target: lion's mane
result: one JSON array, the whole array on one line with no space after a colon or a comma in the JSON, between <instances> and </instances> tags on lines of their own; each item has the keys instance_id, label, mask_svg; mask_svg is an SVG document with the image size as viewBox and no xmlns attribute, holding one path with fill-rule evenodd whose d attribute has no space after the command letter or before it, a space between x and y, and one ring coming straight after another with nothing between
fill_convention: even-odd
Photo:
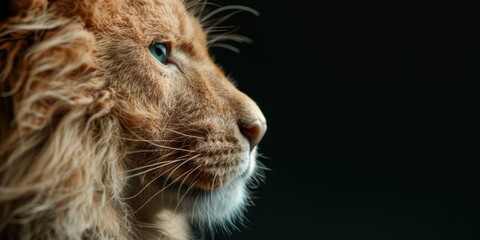
<instances>
[{"instance_id":1,"label":"lion's mane","mask_svg":"<svg viewBox=\"0 0 480 240\"><path fill-rule=\"evenodd\" d=\"M123 167L119 161L122 157L121 144L119 137L120 123L108 114L112 110L114 92L106 87L106 81L91 54L95 51L94 37L85 30L82 22L62 17L47 8L47 1L17 1L16 6L9 6L12 15L2 21L0 27L0 166L0 225L1 239L33 238L38 239L60 239L99 238L129 239L132 233L129 218L129 209L121 198L125 184Z\"/></svg>"}]
</instances>

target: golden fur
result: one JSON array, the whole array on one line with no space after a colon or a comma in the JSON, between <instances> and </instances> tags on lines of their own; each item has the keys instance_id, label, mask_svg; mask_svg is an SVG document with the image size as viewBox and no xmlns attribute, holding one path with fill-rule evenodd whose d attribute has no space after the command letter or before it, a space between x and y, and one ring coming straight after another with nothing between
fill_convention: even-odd
<instances>
[{"instance_id":1,"label":"golden fur","mask_svg":"<svg viewBox=\"0 0 480 240\"><path fill-rule=\"evenodd\" d=\"M189 224L197 224L199 228L209 228L216 225L222 226L238 218L248 199L247 184L260 175L256 162L256 145L266 130L265 119L256 104L236 88L209 56L208 47L211 42L197 16L205 2L182 2L178 0L55 0L19 0L8 3L8 15L0 20L0 239L190 239L194 237L189 230ZM169 63L164 65L151 56L148 46L156 42L164 43L169 49Z\"/></svg>"}]
</instances>

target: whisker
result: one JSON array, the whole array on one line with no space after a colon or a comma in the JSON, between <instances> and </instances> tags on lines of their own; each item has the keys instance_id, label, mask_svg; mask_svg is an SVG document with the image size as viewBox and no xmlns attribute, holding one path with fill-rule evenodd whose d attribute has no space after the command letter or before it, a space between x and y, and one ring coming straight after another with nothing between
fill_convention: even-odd
<instances>
[{"instance_id":1,"label":"whisker","mask_svg":"<svg viewBox=\"0 0 480 240\"><path fill-rule=\"evenodd\" d=\"M206 27L209 28L204 31L207 31L208 33L217 32L224 32L228 30L232 30L230 29L234 28L238 29L238 27L234 26L223 25L221 26L210 26Z\"/></svg>"},{"instance_id":2,"label":"whisker","mask_svg":"<svg viewBox=\"0 0 480 240\"><path fill-rule=\"evenodd\" d=\"M200 16L204 14L205 8L205 7L209 5L213 6L220 7L220 5L206 1L207 0L198 0L190 4L189 3L186 7L187 11L192 11L192 9L197 16ZM201 7L198 7L199 6Z\"/></svg>"},{"instance_id":3,"label":"whisker","mask_svg":"<svg viewBox=\"0 0 480 240\"><path fill-rule=\"evenodd\" d=\"M238 54L239 52L240 54L240 49L236 47L232 46L228 44L222 43L213 43L215 44L211 44L210 47L217 47L227 49L232 51Z\"/></svg>"},{"instance_id":4,"label":"whisker","mask_svg":"<svg viewBox=\"0 0 480 240\"><path fill-rule=\"evenodd\" d=\"M148 140L132 139L127 139L130 141L134 141L147 143L156 147L164 149L175 150L184 152L188 152L192 153L195 151L191 150L167 146L154 143L152 140ZM133 151L126 153L128 154L132 153L147 152L147 150L142 150L140 151ZM151 150L152 152L156 150ZM172 140L171 142L173 142ZM176 142L178 142L177 140Z\"/></svg>"},{"instance_id":5,"label":"whisker","mask_svg":"<svg viewBox=\"0 0 480 240\"><path fill-rule=\"evenodd\" d=\"M191 150L178 148L167 146L161 145L154 142L158 140L149 140L145 139L134 132L132 130L128 129L130 133L136 137L138 138L136 139L131 140L134 141L144 142L160 148L172 150L176 150L186 152L192 153L195 152ZM169 129L164 129L167 130L173 131L175 132L180 134L182 134L177 131ZM195 136L191 136L189 137L193 137Z\"/></svg>"},{"instance_id":6,"label":"whisker","mask_svg":"<svg viewBox=\"0 0 480 240\"><path fill-rule=\"evenodd\" d=\"M122 198L127 200L132 199L136 197L144 191L148 186L159 178L163 176L163 175L160 174L160 175L156 177L147 184L136 194L130 197ZM167 179L171 176L172 172L173 172L188 161L193 159L201 155L196 155L190 158L185 160L186 161L180 164L180 165L176 167L174 171L171 172L167 178ZM164 186L160 192L167 188L169 186L175 182L173 182L166 186L164 184ZM168 171L170 171L171 168L167 170ZM155 197L158 193L154 195ZM142 206L143 207L146 203Z\"/></svg>"},{"instance_id":7,"label":"whisker","mask_svg":"<svg viewBox=\"0 0 480 240\"><path fill-rule=\"evenodd\" d=\"M170 186L176 182L174 181L170 181L172 182L168 184L168 185L164 187L148 199L141 207L134 211L134 213L136 213L140 210L149 202L159 194L163 191ZM182 177L189 172L186 172L184 173L178 177L176 178L178 179ZM175 168L178 169L178 168L179 167ZM172 172L174 172L173 170Z\"/></svg>"},{"instance_id":8,"label":"whisker","mask_svg":"<svg viewBox=\"0 0 480 240\"><path fill-rule=\"evenodd\" d=\"M210 36L213 37L213 38L208 41L208 44L211 44L221 40L229 40L241 43L252 43L252 39L249 38L241 35L235 34L215 34Z\"/></svg>"},{"instance_id":9,"label":"whisker","mask_svg":"<svg viewBox=\"0 0 480 240\"><path fill-rule=\"evenodd\" d=\"M187 194L200 179L198 179L192 183L179 200L173 212L173 214L174 216L176 212L182 201ZM186 176L179 187L179 189L177 193L177 198L178 198L181 188L181 187L188 176L194 171L204 165L200 165L194 169L191 171L190 171L189 175ZM199 171L195 177L196 179L200 173ZM196 198L195 201L195 205L197 201L197 199ZM173 217L172 217L170 221L173 220Z\"/></svg>"},{"instance_id":10,"label":"whisker","mask_svg":"<svg viewBox=\"0 0 480 240\"><path fill-rule=\"evenodd\" d=\"M150 164L149 167L154 167L149 169L148 169L141 172L126 176L127 179L141 175L145 174L152 171L156 170L169 165L176 163L176 162L184 160L185 159L178 159L174 161L173 161L157 163L154 164Z\"/></svg>"},{"instance_id":11,"label":"whisker","mask_svg":"<svg viewBox=\"0 0 480 240\"><path fill-rule=\"evenodd\" d=\"M257 161L257 167L262 170L269 171L273 171L273 169L269 168L263 163L259 161Z\"/></svg>"},{"instance_id":12,"label":"whisker","mask_svg":"<svg viewBox=\"0 0 480 240\"><path fill-rule=\"evenodd\" d=\"M151 140L143 139L139 139L123 137L118 137L119 139L131 141L138 142L153 142L151 141L156 142L172 142L172 140L165 140L159 139Z\"/></svg>"},{"instance_id":13,"label":"whisker","mask_svg":"<svg viewBox=\"0 0 480 240\"><path fill-rule=\"evenodd\" d=\"M218 168L215 174L212 182L212 186L215 186L215 182L218 175L219 169L220 168Z\"/></svg>"},{"instance_id":14,"label":"whisker","mask_svg":"<svg viewBox=\"0 0 480 240\"><path fill-rule=\"evenodd\" d=\"M182 201L186 195L193 187L199 180L200 182L200 179L197 179L196 181L192 183L179 200L173 212L175 214ZM197 175L198 177L198 172ZM199 166L201 166L200 164Z\"/></svg>"},{"instance_id":15,"label":"whisker","mask_svg":"<svg viewBox=\"0 0 480 240\"><path fill-rule=\"evenodd\" d=\"M193 138L200 139L200 140L204 138L203 137L191 135L184 133L171 129L165 129L165 130L173 132L183 136L189 137Z\"/></svg>"},{"instance_id":16,"label":"whisker","mask_svg":"<svg viewBox=\"0 0 480 240\"><path fill-rule=\"evenodd\" d=\"M205 165L206 164L201 164L203 165L199 165L193 169L189 170L190 173L186 176L185 176L180 185L177 192L177 198L180 194L181 188L186 180L190 175L192 173L199 168ZM197 177L199 173L196 173L198 174L194 177Z\"/></svg>"},{"instance_id":17,"label":"whisker","mask_svg":"<svg viewBox=\"0 0 480 240\"><path fill-rule=\"evenodd\" d=\"M173 212L176 213L177 210L181 203L183 199L190 190L200 179L197 179L197 180L190 184L189 188L186 191L179 200ZM180 194L181 187L182 187L185 181L191 173L192 173L200 167L204 166L206 164L201 164L203 165L199 165L195 168L190 171L188 172L190 172L182 181L182 182L179 187L177 193L177 199ZM197 172L196 177L195 175L194 179L197 178L200 173L201 172Z\"/></svg>"},{"instance_id":18,"label":"whisker","mask_svg":"<svg viewBox=\"0 0 480 240\"><path fill-rule=\"evenodd\" d=\"M270 157L266 156L261 153L257 153L257 157L259 158L266 159L273 159Z\"/></svg>"},{"instance_id":19,"label":"whisker","mask_svg":"<svg viewBox=\"0 0 480 240\"><path fill-rule=\"evenodd\" d=\"M179 158L171 160L161 160L165 158L163 157L168 157L168 156L173 154L174 153L170 153L165 155L160 158L153 159L150 161L147 162L151 162L155 161L155 162L151 164L145 165L135 168L130 169L125 171L127 173L137 171L146 168L150 168L148 167L154 166L158 164L162 164L162 163L175 161L176 162L178 160L185 160L185 158ZM160 161L162 162L157 162Z\"/></svg>"},{"instance_id":20,"label":"whisker","mask_svg":"<svg viewBox=\"0 0 480 240\"><path fill-rule=\"evenodd\" d=\"M128 151L126 153L127 155L132 154L143 153L156 152L163 153L163 151L158 149L144 149L146 150L142 150ZM175 152L170 152L170 153L162 155L162 158L169 156L173 154L175 154Z\"/></svg>"},{"instance_id":21,"label":"whisker","mask_svg":"<svg viewBox=\"0 0 480 240\"><path fill-rule=\"evenodd\" d=\"M208 22L203 23L204 27L205 26L207 34L209 32L209 28L212 27L218 26L219 25L233 16L242 11L238 10L236 11L235 11L219 18L215 19L213 19Z\"/></svg>"},{"instance_id":22,"label":"whisker","mask_svg":"<svg viewBox=\"0 0 480 240\"><path fill-rule=\"evenodd\" d=\"M226 6L220 7L212 11L208 14L204 16L200 19L200 22L203 22L209 19L213 16L221 12L228 10L240 10L244 11L249 12L257 16L259 16L259 12L250 7L239 5L230 5Z\"/></svg>"},{"instance_id":23,"label":"whisker","mask_svg":"<svg viewBox=\"0 0 480 240\"><path fill-rule=\"evenodd\" d=\"M187 163L187 161L194 159L193 157L189 159L188 159L184 162L178 165L175 169L171 170L171 168L166 171L170 172L166 178L169 179L171 179L171 176L175 171L186 163ZM183 174L179 177L176 178L178 179L184 175L185 173ZM194 156L195 157L201 156L199 155L201 154ZM166 183L165 181L164 185L164 187Z\"/></svg>"}]
</instances>

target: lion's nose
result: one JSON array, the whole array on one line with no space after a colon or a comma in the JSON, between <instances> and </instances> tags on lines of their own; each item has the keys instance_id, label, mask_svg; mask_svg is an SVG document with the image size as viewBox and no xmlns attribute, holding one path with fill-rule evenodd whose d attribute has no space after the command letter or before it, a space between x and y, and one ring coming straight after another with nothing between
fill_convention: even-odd
<instances>
[{"instance_id":1,"label":"lion's nose","mask_svg":"<svg viewBox=\"0 0 480 240\"><path fill-rule=\"evenodd\" d=\"M257 120L252 123L247 125L248 126L240 126L240 130L243 135L249 140L250 146L250 151L252 151L256 145L260 142L264 135L267 129L267 123L263 121Z\"/></svg>"}]
</instances>

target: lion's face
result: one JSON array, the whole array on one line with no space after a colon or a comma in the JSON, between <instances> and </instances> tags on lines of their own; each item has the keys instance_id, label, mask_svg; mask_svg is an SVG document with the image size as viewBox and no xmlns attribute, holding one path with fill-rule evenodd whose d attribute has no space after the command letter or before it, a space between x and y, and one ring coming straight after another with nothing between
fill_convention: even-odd
<instances>
[{"instance_id":1,"label":"lion's face","mask_svg":"<svg viewBox=\"0 0 480 240\"><path fill-rule=\"evenodd\" d=\"M266 130L265 118L255 103L236 88L209 56L206 36L197 18L187 12L182 3L176 0L158 1L128 1L99 16L90 23L96 38L98 59L104 71L110 87L115 90L117 99L113 114L121 120L123 128L124 145L129 153L125 163L133 175L140 173L141 181L131 181L136 187L131 191L131 195L140 194L133 208L143 208L147 199L149 207L169 205L201 218L204 210L219 216L233 214L245 200L245 186L256 169L255 145L259 142ZM156 45L165 47L163 52L151 52ZM166 57L163 62L159 59L159 54Z\"/></svg>"},{"instance_id":2,"label":"lion's face","mask_svg":"<svg viewBox=\"0 0 480 240\"><path fill-rule=\"evenodd\" d=\"M164 211L174 212L205 225L231 221L245 205L248 197L246 185L259 174L256 159L256 146L266 132L266 119L253 101L237 89L210 57L208 50L208 40L200 20L179 0L62 1L24 0L10 2L9 11L13 14L0 23L1 74L0 85L2 115L0 119L0 158L5 159L0 165L1 191L10 193L0 196L0 209L6 220L1 222L3 232L20 236L56 236L60 238L77 238L81 236L121 236L126 239L134 227L153 226ZM27 216L33 212L37 213L22 225L16 225L15 219ZM75 229L68 232L63 229Z\"/></svg>"}]
</instances>

